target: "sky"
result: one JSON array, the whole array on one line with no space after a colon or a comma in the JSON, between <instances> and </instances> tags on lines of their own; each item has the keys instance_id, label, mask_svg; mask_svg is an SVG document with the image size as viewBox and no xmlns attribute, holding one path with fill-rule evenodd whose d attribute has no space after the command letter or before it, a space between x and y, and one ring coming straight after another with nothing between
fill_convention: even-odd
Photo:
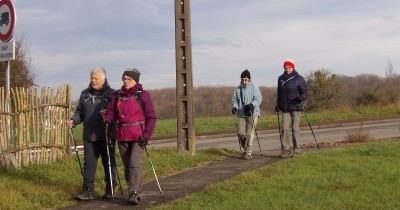
<instances>
[{"instance_id":1,"label":"sky","mask_svg":"<svg viewBox=\"0 0 400 210\"><path fill-rule=\"evenodd\" d=\"M373 74L384 77L389 62L392 64L395 72L400 73L400 0L394 0L319 0L247 0L191 0L192 60L194 86L235 86L239 84L241 72L246 69L250 70L253 83L260 86L276 86L278 76L283 72L283 61L289 57L295 61L297 71L304 76L318 69L326 69L333 73L351 76L362 74ZM28 39L29 51L37 76L36 83L41 87L58 87L64 84L70 84L72 88L72 98L77 100L81 91L89 85L89 73L92 68L100 66L107 70L107 77L111 87L118 89L122 86L121 75L126 68L137 67L141 72L140 82L145 89L157 89L176 86L175 44L175 23L174 0L83 0L79 1L29 0L13 0L17 18L13 41L24 33Z\"/></svg>"}]
</instances>

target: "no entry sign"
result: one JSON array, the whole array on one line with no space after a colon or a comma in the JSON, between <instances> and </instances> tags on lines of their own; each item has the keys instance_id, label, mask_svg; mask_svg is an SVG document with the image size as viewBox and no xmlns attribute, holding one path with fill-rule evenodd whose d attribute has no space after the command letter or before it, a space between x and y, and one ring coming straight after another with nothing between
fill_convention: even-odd
<instances>
[{"instance_id":1,"label":"no entry sign","mask_svg":"<svg viewBox=\"0 0 400 210\"><path fill-rule=\"evenodd\" d=\"M13 4L11 0L0 0L0 40L4 42L8 42L12 37L13 36L14 28L16 20L16 13Z\"/></svg>"}]
</instances>

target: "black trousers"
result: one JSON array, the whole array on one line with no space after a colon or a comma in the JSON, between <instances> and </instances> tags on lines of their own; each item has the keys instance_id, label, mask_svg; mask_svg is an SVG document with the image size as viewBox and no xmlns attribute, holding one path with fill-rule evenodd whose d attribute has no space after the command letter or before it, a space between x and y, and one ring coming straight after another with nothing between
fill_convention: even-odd
<instances>
[{"instance_id":1,"label":"black trousers","mask_svg":"<svg viewBox=\"0 0 400 210\"><path fill-rule=\"evenodd\" d=\"M102 164L104 168L105 179L104 180L108 188L111 186L109 172L108 158L107 149L107 145L105 140L100 140L93 142L85 140L84 143L84 176L83 189L90 191L94 190L95 177L97 166L98 160L100 156L102 160ZM112 176L113 182L113 186L116 186L116 176L115 151L115 141L113 141L110 146L110 159Z\"/></svg>"}]
</instances>

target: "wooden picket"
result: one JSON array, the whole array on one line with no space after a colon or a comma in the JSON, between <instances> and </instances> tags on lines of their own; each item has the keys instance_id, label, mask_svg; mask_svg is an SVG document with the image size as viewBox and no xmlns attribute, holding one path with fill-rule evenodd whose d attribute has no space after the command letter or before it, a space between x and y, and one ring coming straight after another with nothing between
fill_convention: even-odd
<instances>
[{"instance_id":1,"label":"wooden picket","mask_svg":"<svg viewBox=\"0 0 400 210\"><path fill-rule=\"evenodd\" d=\"M71 89L69 85L64 85L58 88L56 93L53 88L45 87L41 88L38 94L38 88L11 88L8 95L4 87L0 87L0 165L7 169L17 169L32 164L46 164L66 157L71 155L69 133L65 123L69 116L69 111L71 106L70 99L70 93Z\"/></svg>"}]
</instances>

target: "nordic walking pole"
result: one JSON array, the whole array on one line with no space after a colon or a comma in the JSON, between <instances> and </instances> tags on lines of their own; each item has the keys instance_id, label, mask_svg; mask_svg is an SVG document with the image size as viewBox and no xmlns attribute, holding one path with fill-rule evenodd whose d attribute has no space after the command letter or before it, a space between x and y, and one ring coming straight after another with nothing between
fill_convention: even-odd
<instances>
[{"instance_id":1,"label":"nordic walking pole","mask_svg":"<svg viewBox=\"0 0 400 210\"><path fill-rule=\"evenodd\" d=\"M163 196L163 192L162 192L160 184L158 178L156 174L155 169L150 157L146 147L145 145L144 148L146 152L148 158L152 168L156 181L158 185L161 196Z\"/></svg>"},{"instance_id":2,"label":"nordic walking pole","mask_svg":"<svg viewBox=\"0 0 400 210\"><path fill-rule=\"evenodd\" d=\"M255 121L253 118L253 125L252 125L254 129L257 139L258 143L261 156L263 156L261 148L260 143L257 132L256 127L254 124L254 120Z\"/></svg>"},{"instance_id":3,"label":"nordic walking pole","mask_svg":"<svg viewBox=\"0 0 400 210\"><path fill-rule=\"evenodd\" d=\"M260 151L261 156L263 156L260 144L257 132L256 128L255 131L258 143Z\"/></svg>"},{"instance_id":4,"label":"nordic walking pole","mask_svg":"<svg viewBox=\"0 0 400 210\"><path fill-rule=\"evenodd\" d=\"M283 148L282 139L281 127L280 123L279 112L275 112L277 113L278 121L278 126L279 136L280 140L281 148Z\"/></svg>"},{"instance_id":5,"label":"nordic walking pole","mask_svg":"<svg viewBox=\"0 0 400 210\"><path fill-rule=\"evenodd\" d=\"M73 141L76 155L78 160L79 165L82 177L83 181L84 179L84 174L81 163L78 150L77 147L76 141L74 136L73 133L73 128L70 128L70 135Z\"/></svg>"},{"instance_id":6,"label":"nordic walking pole","mask_svg":"<svg viewBox=\"0 0 400 210\"><path fill-rule=\"evenodd\" d=\"M111 161L109 145L108 140L109 140L108 135L108 124L105 124L106 143L106 147L108 159L109 176L111 192L112 201L114 204L114 189L112 173Z\"/></svg>"},{"instance_id":7,"label":"nordic walking pole","mask_svg":"<svg viewBox=\"0 0 400 210\"><path fill-rule=\"evenodd\" d=\"M317 141L314 133L311 125L309 121L305 111L304 110L304 114L305 116L307 121L310 128L315 141L318 149L319 151L320 148Z\"/></svg>"},{"instance_id":8,"label":"nordic walking pole","mask_svg":"<svg viewBox=\"0 0 400 210\"><path fill-rule=\"evenodd\" d=\"M116 173L117 177L120 190L121 195L123 195L123 191L121 183L119 174L115 159L115 157L114 150L110 151L110 153L112 153L113 158L114 156L114 161L113 161L116 171ZM108 133L107 124L106 127L106 136L107 146L107 150L112 144L112 143L109 137ZM110 155L109 158L110 160Z\"/></svg>"},{"instance_id":9,"label":"nordic walking pole","mask_svg":"<svg viewBox=\"0 0 400 210\"><path fill-rule=\"evenodd\" d=\"M235 117L234 117L236 128L236 132L238 137L238 141L239 145L240 153L242 156L242 149L240 141L239 133L238 132L238 124Z\"/></svg>"}]
</instances>

